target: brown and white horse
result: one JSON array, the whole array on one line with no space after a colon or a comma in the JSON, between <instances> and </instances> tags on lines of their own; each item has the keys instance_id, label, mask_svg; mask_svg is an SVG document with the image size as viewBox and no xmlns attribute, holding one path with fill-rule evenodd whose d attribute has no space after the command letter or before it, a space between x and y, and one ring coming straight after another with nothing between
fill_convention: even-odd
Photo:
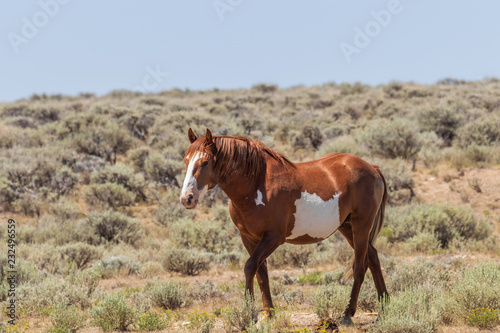
<instances>
[{"instance_id":1,"label":"brown and white horse","mask_svg":"<svg viewBox=\"0 0 500 333\"><path fill-rule=\"evenodd\" d=\"M193 209L207 190L219 185L230 199L230 216L240 232L242 241L250 256L245 265L246 291L253 296L253 279L256 274L262 295L264 310L268 313L273 307L270 290L266 259L277 247L286 242L294 244L308 244L323 241L338 229L354 249L353 274L354 280L349 304L344 313L343 324L352 324L351 317L355 314L358 296L367 268L371 270L379 299L388 296L377 253L372 243L382 227L387 196L386 182L379 168L353 155L332 153L313 161L302 163L293 163L279 153L264 146L261 142L244 137L215 136L207 129L205 136L198 138L189 128L188 137L191 143L185 154L187 169L180 200L186 208Z\"/></svg>"}]
</instances>

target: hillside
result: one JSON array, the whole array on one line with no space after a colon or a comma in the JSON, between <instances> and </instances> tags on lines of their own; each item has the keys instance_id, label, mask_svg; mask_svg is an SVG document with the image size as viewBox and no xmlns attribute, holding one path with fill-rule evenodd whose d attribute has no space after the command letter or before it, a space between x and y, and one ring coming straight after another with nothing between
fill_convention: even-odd
<instances>
[{"instance_id":1,"label":"hillside","mask_svg":"<svg viewBox=\"0 0 500 333\"><path fill-rule=\"evenodd\" d=\"M395 332L426 327L427 331L499 329L500 287L492 281L500 280L500 80L494 79L472 82L447 79L432 85L395 82L374 87L361 84L338 84L283 89L264 83L250 89L197 91L170 90L151 95L118 90L99 98L87 92L79 96L39 95L0 106L0 218L16 220L18 332L36 332L66 323L85 332L98 332L97 327L115 329L120 326L104 315L111 309L122 311L126 321L121 328L142 331L159 328L172 333L182 327L188 331L230 331L246 319L241 308L244 283L243 266L247 256L227 210L227 199L219 188L209 192L196 211L186 211L178 201L184 174L183 154L189 145L187 131L190 127L201 136L207 127L216 135L240 135L254 137L296 162L310 160L331 152L352 153L380 166L388 181L389 199L386 221L377 243L392 300L381 324L372 324L378 310L375 289L369 272L361 291L356 327L340 327L344 332L374 331ZM340 314L346 305L350 284L341 278L353 252L339 233L316 245L301 246L283 245L269 258L272 293L277 307L275 320L265 323L275 331L312 330L321 316ZM0 303L7 306L7 249L0 254L1 268ZM0 229L0 238L7 245L7 227ZM492 314L476 314L476 308L490 310Z\"/></svg>"}]
</instances>

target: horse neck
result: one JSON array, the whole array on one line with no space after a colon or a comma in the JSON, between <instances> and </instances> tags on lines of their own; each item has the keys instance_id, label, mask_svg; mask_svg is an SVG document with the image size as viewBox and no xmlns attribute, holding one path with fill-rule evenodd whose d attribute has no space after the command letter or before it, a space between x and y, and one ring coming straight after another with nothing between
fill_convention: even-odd
<instances>
[{"instance_id":1,"label":"horse neck","mask_svg":"<svg viewBox=\"0 0 500 333\"><path fill-rule=\"evenodd\" d=\"M224 191L231 201L235 203L242 202L251 195L256 193L256 190L258 181L252 182L251 183L250 179L240 174L236 174L224 182L218 184L220 188Z\"/></svg>"}]
</instances>

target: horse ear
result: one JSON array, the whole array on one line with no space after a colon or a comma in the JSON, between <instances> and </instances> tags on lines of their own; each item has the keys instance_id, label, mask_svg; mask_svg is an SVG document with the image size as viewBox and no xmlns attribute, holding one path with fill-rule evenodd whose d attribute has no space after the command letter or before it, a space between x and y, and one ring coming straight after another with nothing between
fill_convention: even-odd
<instances>
[{"instance_id":1,"label":"horse ear","mask_svg":"<svg viewBox=\"0 0 500 333\"><path fill-rule=\"evenodd\" d=\"M192 143L197 140L197 136L194 133L191 128L189 128L188 133L188 137L190 142Z\"/></svg>"},{"instance_id":2,"label":"horse ear","mask_svg":"<svg viewBox=\"0 0 500 333\"><path fill-rule=\"evenodd\" d=\"M206 136L205 134L207 141L208 145L211 145L213 142L212 134L211 131L207 128L206 132Z\"/></svg>"}]
</instances>

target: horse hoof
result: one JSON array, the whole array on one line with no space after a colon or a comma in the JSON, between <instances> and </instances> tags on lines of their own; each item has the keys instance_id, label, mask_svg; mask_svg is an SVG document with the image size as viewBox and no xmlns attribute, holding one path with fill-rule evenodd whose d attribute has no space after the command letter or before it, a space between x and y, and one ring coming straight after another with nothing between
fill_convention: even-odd
<instances>
[{"instance_id":1,"label":"horse hoof","mask_svg":"<svg viewBox=\"0 0 500 333\"><path fill-rule=\"evenodd\" d=\"M339 325L348 326L353 326L354 324L351 318L352 317L344 317L339 323Z\"/></svg>"}]
</instances>

